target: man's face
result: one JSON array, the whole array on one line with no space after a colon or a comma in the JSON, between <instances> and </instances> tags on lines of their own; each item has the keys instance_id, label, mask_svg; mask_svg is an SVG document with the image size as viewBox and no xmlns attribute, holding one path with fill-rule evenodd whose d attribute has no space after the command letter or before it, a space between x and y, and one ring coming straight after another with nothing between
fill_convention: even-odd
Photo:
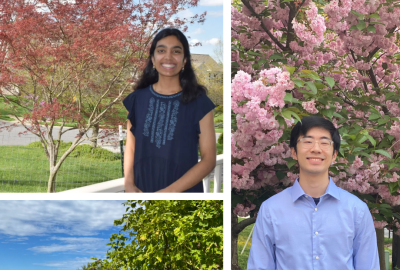
<instances>
[{"instance_id":1,"label":"man's face","mask_svg":"<svg viewBox=\"0 0 400 270\"><path fill-rule=\"evenodd\" d=\"M325 129L317 127L315 127L308 130L307 134L304 136L299 136L297 144L297 154L293 147L291 149L292 155L294 159L298 161L300 168L300 172L303 174L320 175L322 176L327 173L332 162L336 159L337 151L333 154L333 143L327 147L326 143L324 148L323 144L329 140L332 141L332 139L329 131ZM313 140L317 141L313 147L309 148Z\"/></svg>"}]
</instances>

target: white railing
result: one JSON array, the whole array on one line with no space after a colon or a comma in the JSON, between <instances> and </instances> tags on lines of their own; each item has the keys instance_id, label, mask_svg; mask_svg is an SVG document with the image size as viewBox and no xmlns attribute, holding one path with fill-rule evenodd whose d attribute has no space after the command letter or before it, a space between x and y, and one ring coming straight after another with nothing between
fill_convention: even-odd
<instances>
[{"instance_id":1,"label":"white railing","mask_svg":"<svg viewBox=\"0 0 400 270\"><path fill-rule=\"evenodd\" d=\"M124 178L117 179L100 183L73 189L61 192L65 193L122 193L125 191L124 184ZM222 173L223 155L217 155L216 166L214 170L214 193L218 193L222 192ZM204 193L210 193L210 174L203 179Z\"/></svg>"}]
</instances>

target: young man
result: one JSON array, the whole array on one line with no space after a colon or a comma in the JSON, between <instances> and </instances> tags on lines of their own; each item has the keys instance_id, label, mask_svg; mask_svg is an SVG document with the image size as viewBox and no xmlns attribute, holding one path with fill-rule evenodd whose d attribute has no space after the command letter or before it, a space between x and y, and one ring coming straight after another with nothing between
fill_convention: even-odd
<instances>
[{"instance_id":1,"label":"young man","mask_svg":"<svg viewBox=\"0 0 400 270\"><path fill-rule=\"evenodd\" d=\"M293 158L297 160L300 170L300 175L293 185L265 201L260 208L254 230L247 270L253 270L374 270L379 269L379 263L376 236L372 217L366 204L355 196L335 185L328 175L329 166L336 158L340 145L340 137L338 131L331 122L322 117L303 117L302 123L298 122L293 129L291 133L290 145Z\"/></svg>"}]
</instances>

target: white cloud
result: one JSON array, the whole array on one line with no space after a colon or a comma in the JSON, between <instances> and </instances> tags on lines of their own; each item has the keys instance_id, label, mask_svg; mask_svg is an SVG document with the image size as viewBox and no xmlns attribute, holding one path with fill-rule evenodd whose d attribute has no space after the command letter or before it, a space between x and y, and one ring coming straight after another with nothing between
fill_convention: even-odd
<instances>
[{"instance_id":1,"label":"white cloud","mask_svg":"<svg viewBox=\"0 0 400 270\"><path fill-rule=\"evenodd\" d=\"M193 31L189 33L191 34L187 34L190 36L197 35L205 32L204 31L202 28L198 28Z\"/></svg>"},{"instance_id":2,"label":"white cloud","mask_svg":"<svg viewBox=\"0 0 400 270\"><path fill-rule=\"evenodd\" d=\"M78 257L73 260L67 261L51 261L44 263L33 263L34 265L38 265L50 267L58 267L72 269L76 269L81 267L89 262L93 262L93 260L87 257Z\"/></svg>"},{"instance_id":3,"label":"white cloud","mask_svg":"<svg viewBox=\"0 0 400 270\"><path fill-rule=\"evenodd\" d=\"M111 228L115 219L121 218L124 213L124 207L120 204L124 201L37 201L33 200L29 201L12 201L0 200L0 211L1 215L0 230L0 235L3 234L9 237L16 236L36 236L54 233L63 233L71 235L80 235L84 236L95 235L98 231Z\"/></svg>"},{"instance_id":4,"label":"white cloud","mask_svg":"<svg viewBox=\"0 0 400 270\"><path fill-rule=\"evenodd\" d=\"M222 17L223 15L223 10L220 10L216 11L208 11L207 14L208 15L212 17Z\"/></svg>"},{"instance_id":5,"label":"white cloud","mask_svg":"<svg viewBox=\"0 0 400 270\"><path fill-rule=\"evenodd\" d=\"M201 0L199 4L201 6L222 6L223 4L223 0Z\"/></svg>"},{"instance_id":6,"label":"white cloud","mask_svg":"<svg viewBox=\"0 0 400 270\"><path fill-rule=\"evenodd\" d=\"M84 252L92 254L95 252L103 251L103 247L110 241L108 239L87 237L52 237L51 240L59 241L65 244L53 244L46 246L37 246L27 249L36 253L44 253L65 252L71 252L84 253Z\"/></svg>"},{"instance_id":7,"label":"white cloud","mask_svg":"<svg viewBox=\"0 0 400 270\"><path fill-rule=\"evenodd\" d=\"M191 46L195 45L195 44L200 42L200 40L196 39L191 39L189 42L189 43Z\"/></svg>"},{"instance_id":8,"label":"white cloud","mask_svg":"<svg viewBox=\"0 0 400 270\"><path fill-rule=\"evenodd\" d=\"M205 41L204 43L208 45L216 45L220 43L220 39L216 38L212 38L212 39Z\"/></svg>"},{"instance_id":9,"label":"white cloud","mask_svg":"<svg viewBox=\"0 0 400 270\"><path fill-rule=\"evenodd\" d=\"M176 17L182 19L188 19L194 16L195 15L191 10L187 9L180 11L174 16L174 18Z\"/></svg>"}]
</instances>

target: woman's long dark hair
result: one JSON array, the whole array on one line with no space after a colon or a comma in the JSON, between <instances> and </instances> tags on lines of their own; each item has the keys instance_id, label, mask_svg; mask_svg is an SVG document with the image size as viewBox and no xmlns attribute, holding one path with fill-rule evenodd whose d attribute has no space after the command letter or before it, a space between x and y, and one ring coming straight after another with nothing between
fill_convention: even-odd
<instances>
[{"instance_id":1,"label":"woman's long dark hair","mask_svg":"<svg viewBox=\"0 0 400 270\"><path fill-rule=\"evenodd\" d=\"M141 89L158 82L158 72L153 67L152 57L154 54L157 42L162 39L169 36L176 36L183 46L184 50L184 58L187 60L184 66L184 70L180 72L179 78L182 89L182 103L188 103L195 99L199 96L206 93L206 88L198 83L196 76L192 67L188 40L185 36L180 30L172 28L166 28L157 33L152 42L150 49L150 53L147 64L142 74L140 79L136 85L135 84L134 90Z\"/></svg>"}]
</instances>

